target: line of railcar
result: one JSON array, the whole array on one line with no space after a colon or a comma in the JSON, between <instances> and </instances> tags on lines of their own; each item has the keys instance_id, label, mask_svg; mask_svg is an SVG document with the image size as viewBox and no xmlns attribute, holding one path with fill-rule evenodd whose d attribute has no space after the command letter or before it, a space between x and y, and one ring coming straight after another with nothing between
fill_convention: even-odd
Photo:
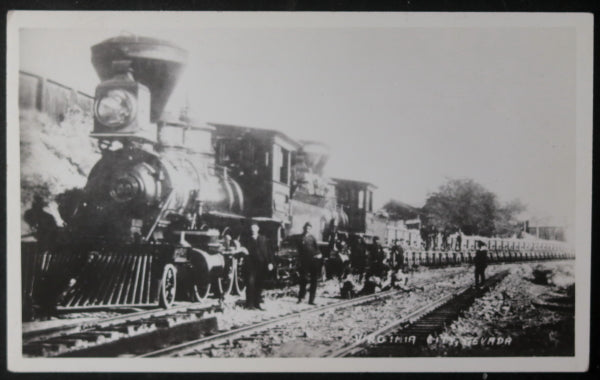
<instances>
[{"instance_id":1,"label":"line of railcar","mask_svg":"<svg viewBox=\"0 0 600 380\"><path fill-rule=\"evenodd\" d=\"M101 80L95 91L93 138L97 140L103 155L91 171L85 188L63 197L59 208L66 227L50 246L23 242L22 247L22 282L24 309L71 310L110 307L170 306L177 300L201 301L211 294L221 296L245 291L243 278L244 250L239 240L251 222L257 222L279 255L281 273L294 270L291 237L298 233L306 222L310 222L326 254L332 237L339 234L383 237L386 242L402 236L410 246L405 259L416 265L441 265L471 261L473 243L466 236L462 252L421 252L419 232L373 211L373 197L375 186L367 182L330 178L324 174L329 155L327 146L319 142L296 140L278 131L215 123L199 124L185 117L171 118L162 113L187 58L186 51L168 42L137 36L120 36L103 41L91 48L92 63ZM497 240L489 241L492 251L491 260L508 261L521 259L571 257L560 244ZM539 244L552 244L542 249Z\"/></svg>"}]
</instances>

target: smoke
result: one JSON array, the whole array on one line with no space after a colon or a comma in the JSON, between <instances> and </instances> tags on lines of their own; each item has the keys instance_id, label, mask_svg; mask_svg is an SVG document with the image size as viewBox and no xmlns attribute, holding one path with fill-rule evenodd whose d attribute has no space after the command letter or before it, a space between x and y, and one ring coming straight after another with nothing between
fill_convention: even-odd
<instances>
[{"instance_id":1,"label":"smoke","mask_svg":"<svg viewBox=\"0 0 600 380\"><path fill-rule=\"evenodd\" d=\"M66 190L74 188L81 188L85 186L88 173L99 158L100 154L95 141L89 137L93 124L92 117L74 105L66 111L62 121L56 122L46 114L35 110L21 110L20 114L21 216L30 206L35 194L42 195L48 202L47 211L54 215L59 225L61 221L54 198ZM22 233L28 233L29 227L22 221Z\"/></svg>"}]
</instances>

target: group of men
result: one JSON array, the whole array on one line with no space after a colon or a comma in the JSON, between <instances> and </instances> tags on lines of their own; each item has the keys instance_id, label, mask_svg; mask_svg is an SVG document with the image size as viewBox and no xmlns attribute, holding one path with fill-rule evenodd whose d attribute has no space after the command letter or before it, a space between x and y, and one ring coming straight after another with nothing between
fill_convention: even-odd
<instances>
[{"instance_id":1,"label":"group of men","mask_svg":"<svg viewBox=\"0 0 600 380\"><path fill-rule=\"evenodd\" d=\"M332 247L333 261L337 260L338 268L334 271L340 279L342 297L351 297L355 295L372 293L378 289L383 290L393 287L406 287L407 279L405 274L404 257L405 248L402 239L395 240L389 252L385 251L376 235L370 246L366 245L364 238L360 237L350 247L345 240L335 241ZM246 256L242 271L246 284L246 299L245 306L250 309L263 310L261 306L263 289L265 281L274 268L274 255L265 237L259 233L260 227L254 221L250 226L250 233L242 239L242 244L246 249ZM303 227L303 232L297 239L299 286L298 303L302 302L306 295L308 284L308 303L314 306L318 279L324 261L316 239L311 233L312 225L307 222ZM55 237L57 228L53 218L44 211L45 202L39 196L34 199L32 208L25 213L25 220L32 226L40 243L47 244ZM475 282L476 286L485 281L485 269L487 265L487 251L483 242L479 240L475 260ZM363 288L359 291L348 275L352 270L357 273L359 282L364 281Z\"/></svg>"},{"instance_id":2,"label":"group of men","mask_svg":"<svg viewBox=\"0 0 600 380\"><path fill-rule=\"evenodd\" d=\"M345 271L351 271L359 275L360 280L368 274L380 275L389 269L404 269L404 254L406 247L402 239L397 239L389 250L384 249L377 236L374 237L371 245L367 245L362 236L356 236L350 246L341 238L331 251L329 259L331 263L329 273L338 277Z\"/></svg>"},{"instance_id":3,"label":"group of men","mask_svg":"<svg viewBox=\"0 0 600 380\"><path fill-rule=\"evenodd\" d=\"M340 278L340 290L342 298L350 298L357 296L371 294L377 291L384 291L392 288L408 290L407 286L408 282L404 260L405 247L402 239L396 239L389 251L385 250L379 241L379 237L375 236L370 246L365 245L364 238L359 238L358 243L354 245L352 268L345 268L343 274ZM358 283L349 275L353 271L358 275Z\"/></svg>"},{"instance_id":4,"label":"group of men","mask_svg":"<svg viewBox=\"0 0 600 380\"><path fill-rule=\"evenodd\" d=\"M392 288L409 290L404 258L405 248L401 239L395 240L389 252L385 251L379 241L379 237L374 237L371 245L367 247L361 237L353 252L347 252L351 249L343 239L333 245L332 257L338 260L340 265L337 269L340 282L340 290L342 298L350 298L361 295L371 294L377 291L384 291ZM255 222L251 226L251 236L243 242L248 254L244 268L247 287L246 292L246 307L261 310L261 295L263 284L268 272L273 270L274 257L270 251L265 238L259 234L259 226ZM323 258L315 237L310 233L312 228L311 223L306 223L297 241L299 282L298 303L302 302L307 292L307 284L309 284L309 294L308 303L314 306L317 287L317 282L321 272ZM485 280L485 269L487 265L487 250L484 242L479 241L474 261L475 269L475 286L479 287ZM358 273L358 284L355 283L350 274L353 269ZM362 289L358 290L363 279ZM357 252L363 256L357 258ZM354 264L352 269L349 264Z\"/></svg>"},{"instance_id":5,"label":"group of men","mask_svg":"<svg viewBox=\"0 0 600 380\"><path fill-rule=\"evenodd\" d=\"M420 231L422 248L426 250L455 250L460 251L462 248L462 236L463 234L461 230L452 233L446 229L441 231L431 227L423 226Z\"/></svg>"},{"instance_id":6,"label":"group of men","mask_svg":"<svg viewBox=\"0 0 600 380\"><path fill-rule=\"evenodd\" d=\"M252 309L263 310L261 306L264 283L269 274L274 268L274 257L264 236L259 234L260 229L257 223L252 223L250 229L250 235L241 241L246 250L246 256L242 274L246 283L246 308ZM310 233L312 226L309 222L303 226L303 232L299 237L297 242L299 282L298 304L302 302L306 295L306 287L310 282L308 303L315 306L315 300L318 277L321 271L322 255L319 249L316 238Z\"/></svg>"}]
</instances>

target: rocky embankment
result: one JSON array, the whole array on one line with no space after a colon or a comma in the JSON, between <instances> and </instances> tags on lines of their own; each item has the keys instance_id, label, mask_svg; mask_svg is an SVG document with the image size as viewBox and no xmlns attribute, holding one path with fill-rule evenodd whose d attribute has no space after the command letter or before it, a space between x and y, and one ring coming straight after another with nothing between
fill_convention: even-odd
<instances>
[{"instance_id":1,"label":"rocky embankment","mask_svg":"<svg viewBox=\"0 0 600 380\"><path fill-rule=\"evenodd\" d=\"M75 188L82 188L85 184L88 173L100 156L95 140L89 137L93 124L91 116L78 108L72 108L67 111L63 120L58 123L45 114L34 110L25 110L20 112L20 163L21 185L21 216L30 206L35 194L42 196L50 203L45 209L52 214L60 225L61 221L56 206L56 196L67 190ZM30 232L29 226L22 221L22 234L25 235Z\"/></svg>"},{"instance_id":2,"label":"rocky embankment","mask_svg":"<svg viewBox=\"0 0 600 380\"><path fill-rule=\"evenodd\" d=\"M574 310L575 278L573 261L515 264L510 265L510 275L483 297L476 300L470 308L439 335L426 349L430 355L467 356L557 356L574 354Z\"/></svg>"}]
</instances>

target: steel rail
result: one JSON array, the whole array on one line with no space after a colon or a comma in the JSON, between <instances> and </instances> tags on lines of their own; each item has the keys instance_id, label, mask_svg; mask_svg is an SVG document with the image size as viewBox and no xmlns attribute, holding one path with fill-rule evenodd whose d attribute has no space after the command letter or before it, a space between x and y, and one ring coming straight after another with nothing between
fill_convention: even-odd
<instances>
[{"instance_id":1,"label":"steel rail","mask_svg":"<svg viewBox=\"0 0 600 380\"><path fill-rule=\"evenodd\" d=\"M215 302L198 304L199 303L188 304L176 306L168 309L159 308L141 311L115 316L97 319L81 323L76 322L76 319L70 320L64 325L50 327L30 330L23 333L23 345L42 343L46 340L58 337L67 337L74 334L90 331L97 329L104 329L150 318L162 318L177 314L185 311L198 312L211 309L219 304L216 300Z\"/></svg>"},{"instance_id":2,"label":"steel rail","mask_svg":"<svg viewBox=\"0 0 600 380\"><path fill-rule=\"evenodd\" d=\"M464 286L445 296L439 298L426 305L419 307L391 323L365 336L351 344L328 353L327 357L344 357L356 352L362 350L364 345L371 341L374 341L377 337L398 329L403 325L408 324L412 324L416 321L434 312L441 307L447 304L459 296L472 289L472 286ZM495 274L489 278L485 287L489 287L500 281L510 273L506 270Z\"/></svg>"},{"instance_id":3,"label":"steel rail","mask_svg":"<svg viewBox=\"0 0 600 380\"><path fill-rule=\"evenodd\" d=\"M256 332L265 330L265 328L294 320L304 316L329 310L335 310L341 308L345 308L390 297L405 292L401 290L390 290L383 292L364 296L344 301L333 303L299 311L264 321L230 330L177 345L140 355L137 357L151 357L180 356L215 345L233 340Z\"/></svg>"}]
</instances>

